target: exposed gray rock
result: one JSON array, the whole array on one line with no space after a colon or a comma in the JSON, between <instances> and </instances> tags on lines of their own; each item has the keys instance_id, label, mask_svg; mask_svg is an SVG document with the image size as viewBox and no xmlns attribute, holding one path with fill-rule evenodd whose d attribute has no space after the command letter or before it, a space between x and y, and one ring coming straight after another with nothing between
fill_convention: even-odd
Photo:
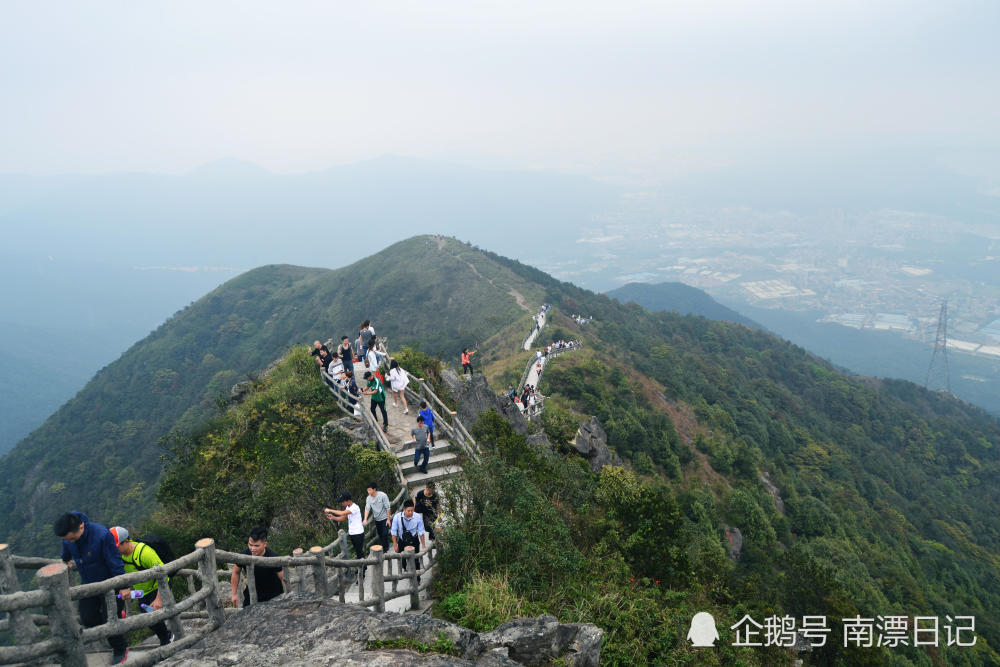
<instances>
[{"instance_id":1,"label":"exposed gray rock","mask_svg":"<svg viewBox=\"0 0 1000 667\"><path fill-rule=\"evenodd\" d=\"M759 478L775 502L776 507L780 514L785 515L785 506L781 497L779 490L769 477L769 474L766 470L760 473Z\"/></svg>"},{"instance_id":2,"label":"exposed gray rock","mask_svg":"<svg viewBox=\"0 0 1000 667\"><path fill-rule=\"evenodd\" d=\"M358 606L340 604L331 599L321 599L305 594L290 594L242 610L230 618L222 628L162 663L176 667L222 667L303 664L326 666L399 665L473 665L503 667L521 664L536 665L562 656L572 665L596 665L603 631L591 625L560 624L550 616L511 622L491 633L480 634L453 624L421 614L378 613ZM366 650L370 642L401 640L432 647L442 639L447 640L458 655L419 652L399 648Z\"/></svg>"},{"instance_id":3,"label":"exposed gray rock","mask_svg":"<svg viewBox=\"0 0 1000 667\"><path fill-rule=\"evenodd\" d=\"M741 532L737 527L724 526L727 544L728 554L731 559L735 560L739 560L741 553L743 540Z\"/></svg>"},{"instance_id":4,"label":"exposed gray rock","mask_svg":"<svg viewBox=\"0 0 1000 667\"><path fill-rule=\"evenodd\" d=\"M350 417L343 417L339 419L329 421L323 425L322 435L324 439L329 438L333 431L339 430L345 432L354 440L358 442L366 442L371 439L366 435L366 431L364 423Z\"/></svg>"},{"instance_id":5,"label":"exposed gray rock","mask_svg":"<svg viewBox=\"0 0 1000 667\"><path fill-rule=\"evenodd\" d=\"M492 632L481 635L488 648L506 648L511 659L525 665L542 665L561 657L571 665L594 666L598 664L603 631L595 626L587 624L560 624L554 616L546 614L534 619L516 619L500 626Z\"/></svg>"},{"instance_id":6,"label":"exposed gray rock","mask_svg":"<svg viewBox=\"0 0 1000 667\"><path fill-rule=\"evenodd\" d=\"M467 428L471 428L479 418L480 413L493 408L510 422L514 430L525 435L529 430L528 424L519 410L506 398L495 393L489 386L485 377L480 374L464 379L448 368L442 371L442 379L449 388L458 406L458 416Z\"/></svg>"},{"instance_id":7,"label":"exposed gray rock","mask_svg":"<svg viewBox=\"0 0 1000 667\"><path fill-rule=\"evenodd\" d=\"M592 472L598 473L606 465L621 465L621 459L607 447L607 435L596 416L591 419L582 423L574 439L570 444L579 454L588 459Z\"/></svg>"},{"instance_id":8,"label":"exposed gray rock","mask_svg":"<svg viewBox=\"0 0 1000 667\"><path fill-rule=\"evenodd\" d=\"M230 399L231 404L239 404L251 393L253 386L253 382L249 381L243 381L234 385L231 390Z\"/></svg>"}]
</instances>

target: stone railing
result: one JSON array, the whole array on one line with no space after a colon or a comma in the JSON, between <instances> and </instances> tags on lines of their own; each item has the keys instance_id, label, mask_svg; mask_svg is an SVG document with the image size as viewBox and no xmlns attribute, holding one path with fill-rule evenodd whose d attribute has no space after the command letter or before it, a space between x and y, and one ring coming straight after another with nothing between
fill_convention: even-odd
<instances>
[{"instance_id":1,"label":"stone railing","mask_svg":"<svg viewBox=\"0 0 1000 667\"><path fill-rule=\"evenodd\" d=\"M464 453L475 461L479 461L479 451L477 443L458 416L456 411L450 409L436 394L428 385L427 380L414 376L410 371L405 371L410 383L407 387L406 392L408 397L415 401L426 401L435 418L435 429L439 425L447 433L449 438L459 446ZM414 384L418 386L418 390L411 389Z\"/></svg>"},{"instance_id":2,"label":"stone railing","mask_svg":"<svg viewBox=\"0 0 1000 667\"><path fill-rule=\"evenodd\" d=\"M226 586L219 579L230 580L232 570L218 570L219 563L240 566L243 586L247 587L251 604L258 603L254 568L262 566L284 568L287 591L309 591L321 597L336 597L345 604L346 593L355 580L358 584L358 605L384 612L387 601L408 596L410 609L420 609L419 594L430 586L429 574L437 568L437 547L432 541L426 554L418 554L412 546L399 553L384 553L381 544L371 544L368 558L347 558L347 534L343 534L327 547L314 546L306 552L299 548L290 556L260 557L217 550L211 537L197 541L194 551L164 565L94 583L70 586L68 568L61 561L42 558L26 558L12 555L6 543L0 546L0 611L8 614L0 629L13 629L17 642L16 646L0 646L0 665L48 659L65 666L84 667L87 663L85 643L165 622L176 639L169 644L132 654L128 664L152 665L193 644L220 627L228 614L238 610L224 608ZM160 610L118 618L115 596L118 590L156 579L164 606ZM106 622L90 628L82 628L72 601L97 596L105 597ZM38 569L36 574L39 590L18 591L16 569ZM171 575L187 578L189 595L175 601L168 579ZM366 594L363 577L347 576L347 571L368 572L372 592ZM196 631L182 624L181 619L198 619L201 625ZM43 639L38 626L48 626L48 637ZM410 582L404 591L398 588L401 581ZM328 555L339 548L338 557ZM405 571L402 562L410 563Z\"/></svg>"}]
</instances>

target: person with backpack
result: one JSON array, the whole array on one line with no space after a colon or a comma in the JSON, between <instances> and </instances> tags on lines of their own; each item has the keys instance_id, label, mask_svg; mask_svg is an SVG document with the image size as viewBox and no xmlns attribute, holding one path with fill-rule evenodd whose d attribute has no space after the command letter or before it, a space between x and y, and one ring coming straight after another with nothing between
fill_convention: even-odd
<instances>
[{"instance_id":1,"label":"person with backpack","mask_svg":"<svg viewBox=\"0 0 1000 667\"><path fill-rule=\"evenodd\" d=\"M436 493L436 486L435 481L431 480L426 483L425 488L418 492L416 496L414 506L415 512L421 515L423 519L425 529L432 540L435 540L434 525L436 521L440 503L440 497Z\"/></svg>"},{"instance_id":2,"label":"person with backpack","mask_svg":"<svg viewBox=\"0 0 1000 667\"><path fill-rule=\"evenodd\" d=\"M387 434L388 418L385 406L386 397L384 387L381 381L370 371L364 372L364 378L367 382L366 389L362 390L362 393L371 396L371 401L370 410L377 425L378 421L376 410L380 408L383 419L382 431Z\"/></svg>"},{"instance_id":3,"label":"person with backpack","mask_svg":"<svg viewBox=\"0 0 1000 667\"><path fill-rule=\"evenodd\" d=\"M116 526L109 529L116 542L126 573L146 570L165 564L158 551L146 542L131 540L128 530L123 527ZM144 607L150 607L154 612L162 609L162 600L157 579L153 579L135 584L132 588L143 593L139 604ZM173 640L173 636L166 626L165 622L162 621L150 627L159 640L161 646L168 644ZM165 553L169 550L161 546L168 561L173 560L172 554ZM153 538L160 539L153 535L146 535L144 539Z\"/></svg>"},{"instance_id":4,"label":"person with backpack","mask_svg":"<svg viewBox=\"0 0 1000 667\"><path fill-rule=\"evenodd\" d=\"M124 566L113 537L105 526L90 521L86 514L74 511L59 516L53 524L53 533L62 540L62 560L68 569L76 567L84 584L100 582L125 574ZM108 618L103 593L80 599L78 605L81 623L85 629L105 624ZM111 665L127 661L128 645L124 635L118 634L106 638L113 651ZM115 612L120 618L125 614L124 601L130 598L130 589L124 588L120 591Z\"/></svg>"},{"instance_id":5,"label":"person with backpack","mask_svg":"<svg viewBox=\"0 0 1000 667\"><path fill-rule=\"evenodd\" d=\"M359 358L364 359L371 346L370 343L372 338L375 334L373 327L371 325L370 320L366 319L359 325L359 339L361 344L361 348Z\"/></svg>"},{"instance_id":6,"label":"person with backpack","mask_svg":"<svg viewBox=\"0 0 1000 667\"><path fill-rule=\"evenodd\" d=\"M424 525L422 515L415 513L415 503L411 498L404 501L402 512L397 512L393 518L391 532L394 550L398 553L402 553L407 546L413 546L416 554L420 552L421 546L426 550L426 541ZM403 570L407 570L407 562L405 558L401 561ZM418 557L415 562L418 570L420 569L420 560Z\"/></svg>"}]
</instances>

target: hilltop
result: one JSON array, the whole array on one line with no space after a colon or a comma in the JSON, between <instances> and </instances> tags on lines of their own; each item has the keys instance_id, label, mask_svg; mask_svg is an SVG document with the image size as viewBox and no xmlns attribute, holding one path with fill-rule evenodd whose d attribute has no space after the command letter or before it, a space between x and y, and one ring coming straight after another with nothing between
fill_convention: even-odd
<instances>
[{"instance_id":1,"label":"hilltop","mask_svg":"<svg viewBox=\"0 0 1000 667\"><path fill-rule=\"evenodd\" d=\"M178 313L103 369L76 395L3 458L0 467L0 535L23 551L52 552L49 524L53 515L70 507L83 507L108 522L135 522L148 515L154 506L162 452L156 443L174 428L189 429L211 415L219 398L227 399L230 388L286 353L290 347L344 334L356 336L358 323L370 317L377 333L396 345L413 344L437 356L449 358L522 318L527 322L531 308L542 300L545 289L503 264L453 239L423 235L391 246L354 264L335 270L278 265L260 267L234 278Z\"/></svg>"},{"instance_id":2,"label":"hilltop","mask_svg":"<svg viewBox=\"0 0 1000 667\"><path fill-rule=\"evenodd\" d=\"M651 311L672 310L683 315L698 315L711 319L740 323L753 328L762 328L756 322L721 304L702 290L678 282L667 282L658 284L640 283L629 283L606 293L610 297L616 299L623 303L634 302Z\"/></svg>"},{"instance_id":3,"label":"hilltop","mask_svg":"<svg viewBox=\"0 0 1000 667\"><path fill-rule=\"evenodd\" d=\"M1000 425L982 410L907 383L850 377L796 346L757 329L664 311L656 313L560 282L529 266L447 239L418 236L338 271L282 266L261 268L235 279L183 311L97 376L87 388L2 462L3 532L17 537L19 550L52 551L46 522L70 502L107 521L137 521L150 512L160 470L156 439L172 430L189 432L215 410L213 396L290 349L369 317L395 348L411 343L453 365L458 348L480 341L480 358L496 387L519 375L530 355L519 346L540 303L554 305L537 345L556 337L583 340L583 349L552 360L539 387L548 396L540 430L526 439L498 415L486 412L474 432L487 453L481 465L466 465L467 485L456 491L471 509L445 542L440 614L480 631L513 615L552 612L563 621L592 621L607 631L607 660L621 663L668 655L686 662L697 659L683 639L693 612L710 609L723 629L745 614L827 615L834 619L891 614L975 615L979 642L974 649L942 648L935 659L947 664L983 664L997 658L1000 550ZM593 472L569 444L580 421L596 417L625 467ZM816 664L880 664L895 655L911 664L932 664L923 649L844 649L836 629L828 647L809 656ZM787 659L787 653L746 650L718 652L717 663L738 659L752 665ZM192 505L190 525L210 526L213 518ZM165 486L176 508L188 497L182 485ZM197 473L209 480L219 461L210 459ZM570 314L593 318L581 325Z\"/></svg>"}]
</instances>

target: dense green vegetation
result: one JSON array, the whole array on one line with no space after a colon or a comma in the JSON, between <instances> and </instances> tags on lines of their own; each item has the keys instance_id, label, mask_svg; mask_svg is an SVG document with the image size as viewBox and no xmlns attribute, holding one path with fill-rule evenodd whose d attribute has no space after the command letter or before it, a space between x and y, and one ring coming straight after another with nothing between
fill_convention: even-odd
<instances>
[{"instance_id":1,"label":"dense green vegetation","mask_svg":"<svg viewBox=\"0 0 1000 667\"><path fill-rule=\"evenodd\" d=\"M191 545L201 537L212 536L223 548L241 549L249 530L257 524L271 527L270 545L281 553L332 541L337 528L322 516L322 508L334 506L341 491L350 491L355 498L363 499L367 482L374 480L387 491L395 487L394 458L370 444L354 443L343 431L322 428L326 421L343 417L316 371L313 359L303 348L297 348L253 386L251 393L235 407L221 410L217 416L189 433L175 433L169 442L167 462L157 497L163 507L153 516L152 527L180 545Z\"/></svg>"},{"instance_id":2,"label":"dense green vegetation","mask_svg":"<svg viewBox=\"0 0 1000 667\"><path fill-rule=\"evenodd\" d=\"M213 415L219 395L228 396L231 387L287 353L291 347L346 334L355 337L360 320L371 317L377 333L388 338L393 347L410 344L443 359L456 359L461 347L486 339L527 312L516 301L540 302L543 290L497 262L485 261L481 254L452 239L421 236L396 244L351 266L332 271L288 266L264 266L231 280L176 315L97 374L85 388L3 458L0 467L0 536L22 553L49 555L56 548L50 535L52 517L69 509L80 509L106 524L132 524L149 515L156 505L156 490L161 468L159 440L174 429L185 433Z\"/></svg>"},{"instance_id":3,"label":"dense green vegetation","mask_svg":"<svg viewBox=\"0 0 1000 667\"><path fill-rule=\"evenodd\" d=\"M156 525L182 543L208 534L237 547L250 523L269 522L282 549L322 542L333 533L315 510L343 485L358 493L366 475L386 474L384 456L320 428L334 413L302 344L336 333L368 315L399 349L402 365L440 387L440 359L453 360L459 347L486 340L481 358L506 376L522 371L527 354L496 338L545 302L554 304L550 335L584 340L585 348L550 361L540 388L549 398L541 427L554 445L551 451L534 447L495 413L487 413L474 428L486 455L443 495L455 514L445 541L436 613L483 631L518 615L552 612L563 621L592 621L607 630L604 658L608 663L783 664L796 656L784 649L734 649L729 627L742 617L826 615L833 631L825 647L803 656L809 664L979 665L1000 663L1000 496L1000 425L982 410L907 383L849 377L794 345L745 326L664 312L654 314L555 280L536 269L450 241L421 236L338 273L272 266L241 276L180 314L108 369L5 461L0 477L3 530L26 543L49 543L47 523L65 502L107 521L133 521L152 507L160 464L155 439L170 432ZM972 648L844 648L840 618L913 615L975 615L978 644ZM611 447L627 464L594 474L568 445L580 420L593 415L602 422ZM294 345L282 363L254 382L255 392L235 409L213 398ZM692 649L685 639L692 615L711 611L723 640L713 649ZM738 559L728 556L728 528L738 528L744 540ZM564 317L576 311L596 318L582 327Z\"/></svg>"}]
</instances>

